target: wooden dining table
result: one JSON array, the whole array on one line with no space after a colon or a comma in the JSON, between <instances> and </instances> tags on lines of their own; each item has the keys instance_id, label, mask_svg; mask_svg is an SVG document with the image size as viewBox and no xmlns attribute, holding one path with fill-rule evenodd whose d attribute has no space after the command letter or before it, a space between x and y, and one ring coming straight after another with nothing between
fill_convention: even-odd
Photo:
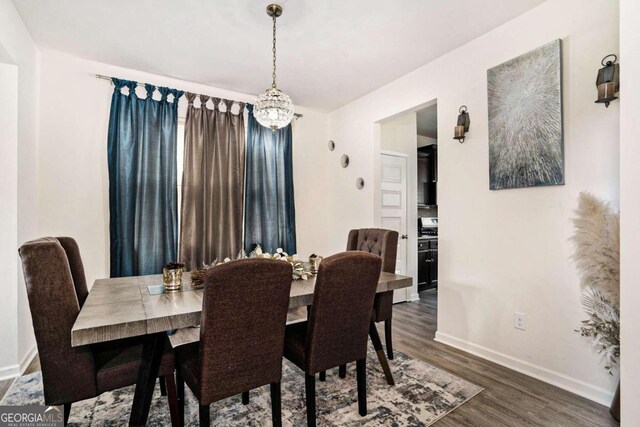
<instances>
[{"instance_id":1,"label":"wooden dining table","mask_svg":"<svg viewBox=\"0 0 640 427\"><path fill-rule=\"evenodd\" d=\"M203 293L203 289L195 289L191 286L189 273L184 273L182 290L166 293L162 284L162 275L153 275L102 279L96 280L72 328L71 335L71 342L74 347L99 343L139 336L144 337L142 355L130 418L129 426L142 426L146 423L167 334L182 328L191 328L200 324ZM315 275L306 280L292 280L289 308L312 306L315 285ZM377 293L411 287L412 277L382 272L379 279ZM388 382L392 386L394 382L375 324L371 321L369 334Z\"/></svg>"}]
</instances>

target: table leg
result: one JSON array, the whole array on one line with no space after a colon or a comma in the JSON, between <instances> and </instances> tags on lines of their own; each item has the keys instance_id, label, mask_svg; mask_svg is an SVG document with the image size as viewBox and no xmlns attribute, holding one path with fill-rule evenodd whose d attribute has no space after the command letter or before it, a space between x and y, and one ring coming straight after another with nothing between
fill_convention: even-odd
<instances>
[{"instance_id":1,"label":"table leg","mask_svg":"<svg viewBox=\"0 0 640 427\"><path fill-rule=\"evenodd\" d=\"M381 366L383 370L388 384L393 386L395 383L387 360L386 355L381 342L379 335L374 322L371 320L370 322L369 335L379 360Z\"/></svg>"},{"instance_id":2,"label":"table leg","mask_svg":"<svg viewBox=\"0 0 640 427\"><path fill-rule=\"evenodd\" d=\"M130 417L129 425L138 427L145 426L146 424L157 377L164 349L165 339L165 333L160 333L149 335L144 338L143 348L133 402Z\"/></svg>"}]
</instances>

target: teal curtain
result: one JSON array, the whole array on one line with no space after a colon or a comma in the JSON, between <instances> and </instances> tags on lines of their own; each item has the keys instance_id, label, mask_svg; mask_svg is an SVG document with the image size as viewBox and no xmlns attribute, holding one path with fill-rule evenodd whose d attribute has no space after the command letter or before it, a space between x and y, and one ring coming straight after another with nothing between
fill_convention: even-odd
<instances>
[{"instance_id":1,"label":"teal curtain","mask_svg":"<svg viewBox=\"0 0 640 427\"><path fill-rule=\"evenodd\" d=\"M145 84L146 97L140 99L136 94L137 82L113 78L114 90L111 104L108 135L109 200L110 210L110 264L112 277L143 275L161 273L164 263L177 260L178 227L177 222L177 174L176 170L177 114L178 99L184 92L159 86L160 100L152 99L156 86ZM172 94L172 100L167 99Z\"/></svg>"},{"instance_id":2,"label":"teal curtain","mask_svg":"<svg viewBox=\"0 0 640 427\"><path fill-rule=\"evenodd\" d=\"M296 254L296 234L292 154L292 131L291 124L274 132L269 128L264 127L257 122L253 115L253 105L247 104L248 122L246 160L244 241L246 251L251 252L257 243L266 251L272 253L279 247L290 254Z\"/></svg>"}]
</instances>

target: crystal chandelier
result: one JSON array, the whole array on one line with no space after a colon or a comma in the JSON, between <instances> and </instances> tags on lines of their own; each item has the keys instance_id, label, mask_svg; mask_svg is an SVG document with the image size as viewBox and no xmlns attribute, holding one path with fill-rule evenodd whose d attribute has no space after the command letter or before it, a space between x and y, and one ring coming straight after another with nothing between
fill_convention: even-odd
<instances>
[{"instance_id":1,"label":"crystal chandelier","mask_svg":"<svg viewBox=\"0 0 640 427\"><path fill-rule=\"evenodd\" d=\"M293 104L290 97L276 87L276 18L282 15L283 8L277 4L270 4L266 10L268 15L272 17L273 21L273 36L272 43L273 63L272 86L263 93L257 97L254 106L253 114L257 121L263 126L270 128L275 131L288 125L291 121L294 115Z\"/></svg>"}]
</instances>

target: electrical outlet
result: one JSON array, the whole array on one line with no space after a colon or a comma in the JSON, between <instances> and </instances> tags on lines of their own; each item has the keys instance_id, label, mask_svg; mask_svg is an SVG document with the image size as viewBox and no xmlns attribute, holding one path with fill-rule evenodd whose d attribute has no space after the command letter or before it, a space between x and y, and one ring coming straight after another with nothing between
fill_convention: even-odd
<instances>
[{"instance_id":1,"label":"electrical outlet","mask_svg":"<svg viewBox=\"0 0 640 427\"><path fill-rule=\"evenodd\" d=\"M514 327L517 329L525 331L526 329L526 318L524 313L519 312L515 312L514 315Z\"/></svg>"}]
</instances>

